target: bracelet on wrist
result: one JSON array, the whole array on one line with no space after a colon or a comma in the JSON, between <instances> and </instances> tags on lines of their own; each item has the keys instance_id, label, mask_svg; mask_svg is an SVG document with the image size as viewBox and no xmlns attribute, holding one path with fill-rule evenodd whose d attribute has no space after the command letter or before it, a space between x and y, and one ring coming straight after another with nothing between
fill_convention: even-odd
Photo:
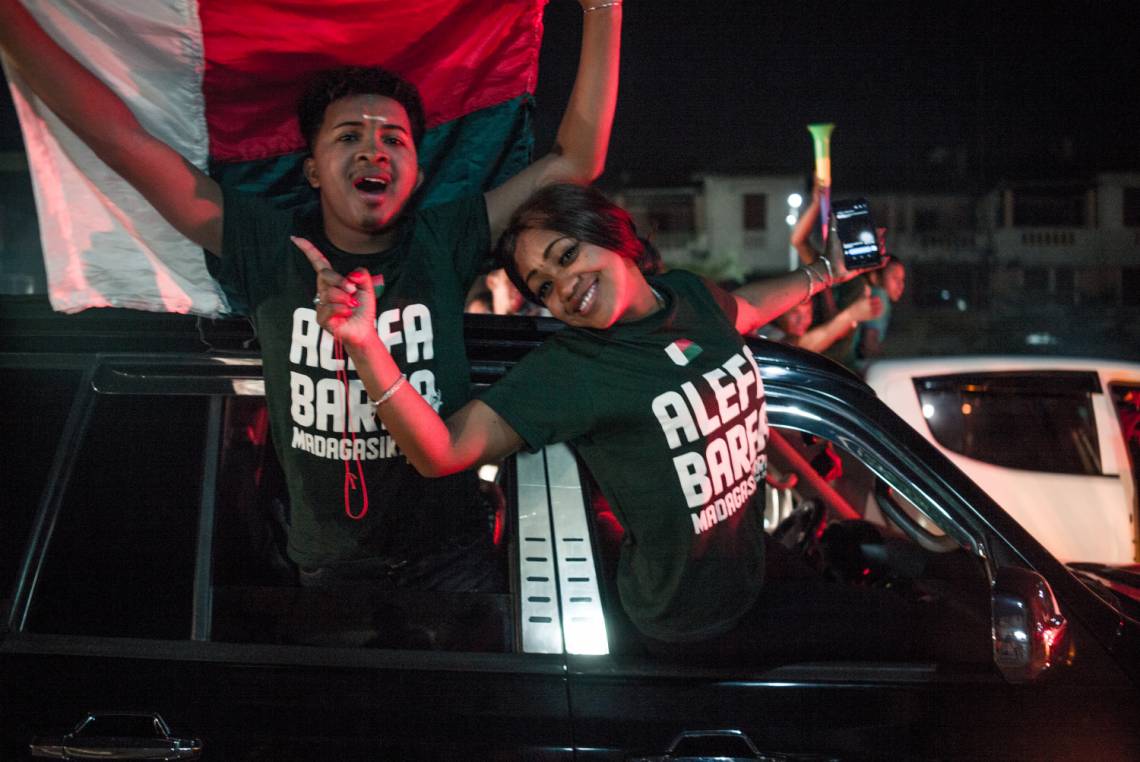
<instances>
[{"instance_id":1,"label":"bracelet on wrist","mask_svg":"<svg viewBox=\"0 0 1140 762\"><path fill-rule=\"evenodd\" d=\"M611 1L601 3L588 7L583 8L583 13L588 13L608 8L619 7L622 5L622 0L609 0Z\"/></svg>"},{"instance_id":2,"label":"bracelet on wrist","mask_svg":"<svg viewBox=\"0 0 1140 762\"><path fill-rule=\"evenodd\" d=\"M826 256L822 256L816 261L822 261L827 271L827 280L825 285L828 287L833 284L835 279L832 265Z\"/></svg>"},{"instance_id":3,"label":"bracelet on wrist","mask_svg":"<svg viewBox=\"0 0 1140 762\"><path fill-rule=\"evenodd\" d=\"M374 408L378 411L379 407L389 401L394 395L406 382L406 378L402 374L381 396L378 400L372 401Z\"/></svg>"},{"instance_id":4,"label":"bracelet on wrist","mask_svg":"<svg viewBox=\"0 0 1140 762\"><path fill-rule=\"evenodd\" d=\"M809 302L813 295L815 277L816 279L818 277L809 266L805 265L799 269L804 272L807 277L807 289L804 297L800 303L801 305Z\"/></svg>"}]
</instances>

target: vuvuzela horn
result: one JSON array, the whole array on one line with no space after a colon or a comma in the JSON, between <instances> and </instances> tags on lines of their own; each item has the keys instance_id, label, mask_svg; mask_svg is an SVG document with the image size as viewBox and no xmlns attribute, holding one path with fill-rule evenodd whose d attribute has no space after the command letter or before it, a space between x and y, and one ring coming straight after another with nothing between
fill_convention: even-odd
<instances>
[{"instance_id":1,"label":"vuvuzela horn","mask_svg":"<svg viewBox=\"0 0 1140 762\"><path fill-rule=\"evenodd\" d=\"M828 223L830 211L831 166L830 151L830 137L834 127L834 123L815 123L806 126L813 139L815 167L815 180L820 192L820 217L821 233L825 244L828 236Z\"/></svg>"}]
</instances>

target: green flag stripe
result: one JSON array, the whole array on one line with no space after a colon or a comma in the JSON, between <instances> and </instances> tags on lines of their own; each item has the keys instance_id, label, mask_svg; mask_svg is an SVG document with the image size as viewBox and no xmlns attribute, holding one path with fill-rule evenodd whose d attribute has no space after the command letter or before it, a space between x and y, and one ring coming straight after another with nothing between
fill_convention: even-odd
<instances>
[{"instance_id":1,"label":"green flag stripe","mask_svg":"<svg viewBox=\"0 0 1140 762\"><path fill-rule=\"evenodd\" d=\"M428 130L419 147L419 162L427 179L416 202L426 207L453 200L462 196L491 189L526 167L532 159L534 143L532 131L533 95L524 94L508 101L466 115ZM248 192L266 195L284 208L290 208L312 200L314 192L303 179L301 167L306 155L300 152L257 161L227 163L211 161L209 174L221 184Z\"/></svg>"}]
</instances>

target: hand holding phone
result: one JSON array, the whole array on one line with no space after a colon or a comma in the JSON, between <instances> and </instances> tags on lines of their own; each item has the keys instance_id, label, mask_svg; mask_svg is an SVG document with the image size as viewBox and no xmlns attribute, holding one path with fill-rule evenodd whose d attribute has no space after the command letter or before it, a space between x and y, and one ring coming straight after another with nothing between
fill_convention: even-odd
<instances>
[{"instance_id":1,"label":"hand holding phone","mask_svg":"<svg viewBox=\"0 0 1140 762\"><path fill-rule=\"evenodd\" d=\"M849 271L870 269L880 265L882 256L875 226L871 216L868 202L863 198L836 200L832 204L833 227L832 231L838 240L842 250L844 267Z\"/></svg>"}]
</instances>

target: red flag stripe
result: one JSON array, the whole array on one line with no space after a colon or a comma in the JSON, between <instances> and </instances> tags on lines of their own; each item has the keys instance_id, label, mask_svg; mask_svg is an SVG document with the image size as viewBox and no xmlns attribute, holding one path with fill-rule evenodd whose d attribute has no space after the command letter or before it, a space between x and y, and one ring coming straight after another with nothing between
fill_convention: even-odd
<instances>
[{"instance_id":1,"label":"red flag stripe","mask_svg":"<svg viewBox=\"0 0 1140 762\"><path fill-rule=\"evenodd\" d=\"M429 128L534 90L542 31L542 10L545 0L417 0L328 0L320 4L305 0L200 0L199 9L206 63L203 84L211 157L223 161L242 161L282 155L303 147L294 116L295 102L306 75L316 70L343 64L384 66L409 78L422 90Z\"/></svg>"}]
</instances>

